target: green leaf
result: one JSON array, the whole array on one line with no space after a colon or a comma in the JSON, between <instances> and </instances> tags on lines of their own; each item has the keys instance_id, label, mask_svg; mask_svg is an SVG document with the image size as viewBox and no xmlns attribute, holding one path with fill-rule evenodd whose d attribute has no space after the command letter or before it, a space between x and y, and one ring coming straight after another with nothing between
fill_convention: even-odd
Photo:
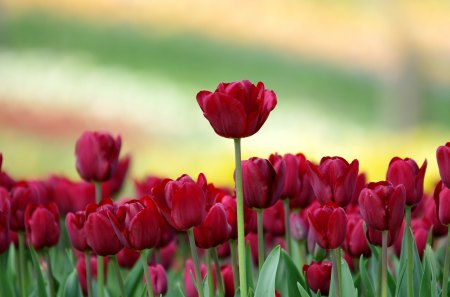
<instances>
[{"instance_id":1,"label":"green leaf","mask_svg":"<svg viewBox=\"0 0 450 297\"><path fill-rule=\"evenodd\" d=\"M133 267L128 274L126 279L125 280L125 291L127 294L127 296L135 296L136 293L140 283L142 284L143 276L143 269L141 261L137 261L135 265Z\"/></svg>"},{"instance_id":2,"label":"green leaf","mask_svg":"<svg viewBox=\"0 0 450 297\"><path fill-rule=\"evenodd\" d=\"M281 250L280 246L276 246L271 252L268 256L264 263L259 276L255 292L255 296L274 296L275 290L275 281L277 269L280 258L280 250Z\"/></svg>"},{"instance_id":3,"label":"green leaf","mask_svg":"<svg viewBox=\"0 0 450 297\"><path fill-rule=\"evenodd\" d=\"M3 253L5 254L0 254L0 263L3 271L0 274L0 296L14 296L14 290L13 285L14 283L10 277L12 271L8 271L10 267L7 265L9 255L7 254L9 253Z\"/></svg>"},{"instance_id":4,"label":"green leaf","mask_svg":"<svg viewBox=\"0 0 450 297\"><path fill-rule=\"evenodd\" d=\"M292 260L287 253L283 250L281 250L280 260L277 271L276 276L276 281L275 285L277 289L283 297L301 297L301 296L296 284L299 283L303 286L304 281L301 276L296 266Z\"/></svg>"},{"instance_id":5,"label":"green leaf","mask_svg":"<svg viewBox=\"0 0 450 297\"><path fill-rule=\"evenodd\" d=\"M297 287L301 297L311 297L310 295L298 281L297 283Z\"/></svg>"},{"instance_id":6,"label":"green leaf","mask_svg":"<svg viewBox=\"0 0 450 297\"><path fill-rule=\"evenodd\" d=\"M29 247L33 265L35 269L37 281L37 296L42 297L46 297L47 295L45 283L39 263L38 258L38 256L35 250L31 244Z\"/></svg>"},{"instance_id":7,"label":"green leaf","mask_svg":"<svg viewBox=\"0 0 450 297\"><path fill-rule=\"evenodd\" d=\"M366 268L367 260L361 255L359 263L360 276L362 285L363 293L364 291L365 296L370 297L375 297L375 291L374 286L368 272Z\"/></svg>"},{"instance_id":8,"label":"green leaf","mask_svg":"<svg viewBox=\"0 0 450 297\"><path fill-rule=\"evenodd\" d=\"M69 275L66 281L63 293L63 297L76 297L83 296L82 293L79 283L76 269L74 269Z\"/></svg>"},{"instance_id":9,"label":"green leaf","mask_svg":"<svg viewBox=\"0 0 450 297\"><path fill-rule=\"evenodd\" d=\"M342 295L346 297L357 297L358 293L354 285L354 283L350 270L346 261L342 258L341 257L342 290ZM330 297L335 297L335 288L334 279L335 278L331 277L329 296ZM333 271L334 267L333 267L331 276L332 275L333 277Z\"/></svg>"},{"instance_id":10,"label":"green leaf","mask_svg":"<svg viewBox=\"0 0 450 297\"><path fill-rule=\"evenodd\" d=\"M430 245L427 244L423 257L423 273L421 282L420 287L420 297L438 297L437 285L435 269L434 257L434 253Z\"/></svg>"}]
</instances>

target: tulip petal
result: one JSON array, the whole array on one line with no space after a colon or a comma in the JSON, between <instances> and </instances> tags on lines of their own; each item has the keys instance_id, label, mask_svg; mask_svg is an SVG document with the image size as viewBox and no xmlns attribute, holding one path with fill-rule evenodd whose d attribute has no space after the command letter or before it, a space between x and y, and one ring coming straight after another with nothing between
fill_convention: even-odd
<instances>
[{"instance_id":1,"label":"tulip petal","mask_svg":"<svg viewBox=\"0 0 450 297\"><path fill-rule=\"evenodd\" d=\"M366 188L361 191L359 199L360 212L362 217L368 226L375 229L382 231L388 228L386 220L386 211L384 201L378 196L376 192L370 189Z\"/></svg>"},{"instance_id":2,"label":"tulip petal","mask_svg":"<svg viewBox=\"0 0 450 297\"><path fill-rule=\"evenodd\" d=\"M184 231L192 227L197 226L201 224L206 214L206 212L203 206L206 202L205 193L199 188L197 184L193 183L186 183L173 195L172 202L172 207L171 218L173 223L173 227L179 231Z\"/></svg>"}]
</instances>

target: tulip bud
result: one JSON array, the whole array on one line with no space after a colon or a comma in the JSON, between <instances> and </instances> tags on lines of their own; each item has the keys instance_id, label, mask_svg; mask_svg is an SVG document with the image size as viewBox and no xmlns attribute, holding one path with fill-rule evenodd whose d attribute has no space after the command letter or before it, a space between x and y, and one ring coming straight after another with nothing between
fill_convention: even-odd
<instances>
[{"instance_id":1,"label":"tulip bud","mask_svg":"<svg viewBox=\"0 0 450 297\"><path fill-rule=\"evenodd\" d=\"M268 208L263 211L263 225L265 233L271 234L273 236L285 236L285 212L283 202L280 200L272 206Z\"/></svg>"},{"instance_id":2,"label":"tulip bud","mask_svg":"<svg viewBox=\"0 0 450 297\"><path fill-rule=\"evenodd\" d=\"M158 296L166 294L168 289L168 282L166 272L163 266L158 264L157 265L153 265L148 267L151 283L152 281L152 285L153 295Z\"/></svg>"},{"instance_id":3,"label":"tulip bud","mask_svg":"<svg viewBox=\"0 0 450 297\"><path fill-rule=\"evenodd\" d=\"M438 147L436 154L439 170L442 181L447 188L450 188L450 142L449 142L444 146L442 146Z\"/></svg>"},{"instance_id":4,"label":"tulip bud","mask_svg":"<svg viewBox=\"0 0 450 297\"><path fill-rule=\"evenodd\" d=\"M365 257L370 257L371 253L364 231L364 222L362 218L361 218L359 214L350 214L346 217L348 217L347 231L344 246L347 253L351 258L359 258L362 254Z\"/></svg>"},{"instance_id":5,"label":"tulip bud","mask_svg":"<svg viewBox=\"0 0 450 297\"><path fill-rule=\"evenodd\" d=\"M77 141L75 150L76 160L76 168L80 176L87 182L102 182L111 178L116 169L121 146L121 139L119 135L115 140L109 133L91 132L84 132Z\"/></svg>"},{"instance_id":6,"label":"tulip bud","mask_svg":"<svg viewBox=\"0 0 450 297\"><path fill-rule=\"evenodd\" d=\"M55 203L51 203L47 205L39 205L39 206L32 204L28 205L25 214L26 236L28 240L37 251L45 247L50 247L55 246L58 242L60 234L60 220L58 209Z\"/></svg>"},{"instance_id":7,"label":"tulip bud","mask_svg":"<svg viewBox=\"0 0 450 297\"><path fill-rule=\"evenodd\" d=\"M90 248L87 243L85 228L86 218L86 211L79 211L75 213L68 213L65 220L66 224L66 228L73 247L77 250L82 252L90 250Z\"/></svg>"},{"instance_id":8,"label":"tulip bud","mask_svg":"<svg viewBox=\"0 0 450 297\"><path fill-rule=\"evenodd\" d=\"M243 185L244 203L245 207L251 208L264 209L273 206L281 197L283 189L285 177L285 166L284 162L281 163L278 171L277 172L268 160L259 158L250 158L250 159L242 162L242 173Z\"/></svg>"},{"instance_id":9,"label":"tulip bud","mask_svg":"<svg viewBox=\"0 0 450 297\"><path fill-rule=\"evenodd\" d=\"M269 156L269 160L272 164L276 171L278 171L284 161L286 169L285 177L281 199L293 199L301 189L302 184L301 183L301 179L299 173L299 169L300 163L297 156L291 154L287 154L283 156L283 157L277 154L273 154Z\"/></svg>"},{"instance_id":10,"label":"tulip bud","mask_svg":"<svg viewBox=\"0 0 450 297\"><path fill-rule=\"evenodd\" d=\"M16 185L11 191L10 196L11 218L11 223L10 228L14 231L21 231L25 230L25 211L28 205L35 204L39 203L37 196L33 195L32 191L29 187L22 183Z\"/></svg>"},{"instance_id":11,"label":"tulip bud","mask_svg":"<svg viewBox=\"0 0 450 297\"><path fill-rule=\"evenodd\" d=\"M332 263L328 261L318 262L313 262L309 265L304 265L303 270L308 285L312 291L316 293L319 291L323 295L328 295L330 287L331 275L332 267Z\"/></svg>"},{"instance_id":12,"label":"tulip bud","mask_svg":"<svg viewBox=\"0 0 450 297\"><path fill-rule=\"evenodd\" d=\"M314 192L310 183L309 177L307 173L307 161L304 155L300 153L295 154L299 164L298 171L298 175L300 179L300 187L296 195L290 199L290 209L304 209L308 207L312 202L315 198Z\"/></svg>"},{"instance_id":13,"label":"tulip bud","mask_svg":"<svg viewBox=\"0 0 450 297\"><path fill-rule=\"evenodd\" d=\"M373 245L382 246L382 231L377 230L370 227L367 227L366 235L369 242ZM400 225L394 229L390 230L388 230L387 245L388 247L392 245L399 236L401 228L401 225Z\"/></svg>"},{"instance_id":14,"label":"tulip bud","mask_svg":"<svg viewBox=\"0 0 450 297\"><path fill-rule=\"evenodd\" d=\"M222 137L231 138L242 138L250 136L258 132L268 117L270 112L274 109L277 103L276 95L273 91L265 89L264 84L260 81L256 86L246 79L242 81L227 83L220 83L214 92L206 91L200 91L196 96L198 104L202 110L205 117L210 123L216 133Z\"/></svg>"},{"instance_id":15,"label":"tulip bud","mask_svg":"<svg viewBox=\"0 0 450 297\"><path fill-rule=\"evenodd\" d=\"M194 268L194 265L191 259L187 259L189 260L186 260L185 266L183 274L184 287L185 289L186 297L198 297L198 295L197 291L193 282L194 281L196 280L196 276ZM201 263L200 268L202 280L202 282L207 273L207 269L206 265L202 264Z\"/></svg>"},{"instance_id":16,"label":"tulip bud","mask_svg":"<svg viewBox=\"0 0 450 297\"><path fill-rule=\"evenodd\" d=\"M340 207L332 203L328 203L310 212L309 211L308 216L310 224L310 230L319 246L325 249L334 249L340 246L344 241L346 235L347 221L347 217L345 211Z\"/></svg>"},{"instance_id":17,"label":"tulip bud","mask_svg":"<svg viewBox=\"0 0 450 297\"><path fill-rule=\"evenodd\" d=\"M112 197L119 193L122 188L129 168L131 159L130 156L126 156L118 161L117 167L110 179L106 181L101 184L102 192L102 198Z\"/></svg>"},{"instance_id":18,"label":"tulip bud","mask_svg":"<svg viewBox=\"0 0 450 297\"><path fill-rule=\"evenodd\" d=\"M444 225L449 225L450 223L450 189L444 186L443 182L441 181L436 187L434 194L434 197L436 205L436 213L438 217L440 222Z\"/></svg>"},{"instance_id":19,"label":"tulip bud","mask_svg":"<svg viewBox=\"0 0 450 297\"><path fill-rule=\"evenodd\" d=\"M198 226L194 228L194 235L196 246L200 248L206 249L210 248L215 247L227 241L231 233L231 227L227 221L227 215L225 209L221 203L216 203L211 208L206 216L204 221Z\"/></svg>"},{"instance_id":20,"label":"tulip bud","mask_svg":"<svg viewBox=\"0 0 450 297\"><path fill-rule=\"evenodd\" d=\"M136 194L138 197L147 196L151 196L152 192L152 188L154 187L162 181L162 179L158 177L154 176L149 176L142 180L135 180L134 182Z\"/></svg>"},{"instance_id":21,"label":"tulip bud","mask_svg":"<svg viewBox=\"0 0 450 297\"><path fill-rule=\"evenodd\" d=\"M344 159L340 157L324 157L321 161L319 167L310 162L307 162L309 179L317 200L322 204L332 201L343 208L348 205L353 197L357 179L359 166L358 160L355 160L350 164Z\"/></svg>"},{"instance_id":22,"label":"tulip bud","mask_svg":"<svg viewBox=\"0 0 450 297\"><path fill-rule=\"evenodd\" d=\"M8 192L4 189L0 187L0 255L5 252L8 248L10 244L11 239L10 238L10 217L11 213L10 204L8 197ZM1 162L1 153L0 155L0 164Z\"/></svg>"},{"instance_id":23,"label":"tulip bud","mask_svg":"<svg viewBox=\"0 0 450 297\"><path fill-rule=\"evenodd\" d=\"M235 295L234 279L233 270L231 265L221 266L221 274L222 274L225 291L225 297L234 297Z\"/></svg>"},{"instance_id":24,"label":"tulip bud","mask_svg":"<svg viewBox=\"0 0 450 297\"><path fill-rule=\"evenodd\" d=\"M124 247L116 256L117 256L117 260L119 265L124 268L131 269L139 259L140 258L140 254L138 251Z\"/></svg>"},{"instance_id":25,"label":"tulip bud","mask_svg":"<svg viewBox=\"0 0 450 297\"><path fill-rule=\"evenodd\" d=\"M222 203L226 212L227 216L227 221L231 227L231 231L230 238L233 239L237 239L237 208L236 201L235 197L230 196L226 195L221 198L218 202ZM248 208L244 207L244 232L246 236L250 231L256 229L256 212Z\"/></svg>"},{"instance_id":26,"label":"tulip bud","mask_svg":"<svg viewBox=\"0 0 450 297\"><path fill-rule=\"evenodd\" d=\"M387 180L396 186L403 184L405 188L406 198L406 205L412 206L420 202L423 195L423 189L424 177L427 165L426 159L420 169L417 164L414 160L409 158L403 159L397 158L399 157L394 157L391 161L387 173Z\"/></svg>"}]
</instances>

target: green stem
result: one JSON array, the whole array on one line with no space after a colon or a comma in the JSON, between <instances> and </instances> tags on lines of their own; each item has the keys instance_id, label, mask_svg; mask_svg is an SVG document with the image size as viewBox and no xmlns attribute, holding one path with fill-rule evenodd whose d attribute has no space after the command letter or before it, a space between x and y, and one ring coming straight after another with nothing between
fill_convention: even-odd
<instances>
[{"instance_id":1,"label":"green stem","mask_svg":"<svg viewBox=\"0 0 450 297\"><path fill-rule=\"evenodd\" d=\"M113 266L117 279L119 286L120 292L122 297L126 297L127 295L125 289L124 284L120 270L118 262L117 257L115 254L112 258Z\"/></svg>"},{"instance_id":2,"label":"green stem","mask_svg":"<svg viewBox=\"0 0 450 297\"><path fill-rule=\"evenodd\" d=\"M99 297L103 297L104 295L104 257L102 256L97 256L97 273L98 295Z\"/></svg>"},{"instance_id":3,"label":"green stem","mask_svg":"<svg viewBox=\"0 0 450 297\"><path fill-rule=\"evenodd\" d=\"M93 296L92 279L91 266L90 255L90 251L86 251L85 254L86 272L86 277L88 293L88 297L92 297Z\"/></svg>"},{"instance_id":4,"label":"green stem","mask_svg":"<svg viewBox=\"0 0 450 297\"><path fill-rule=\"evenodd\" d=\"M299 268L298 266L300 272L301 271L305 263L306 265L305 256L305 250L306 240L302 240L297 243L298 244L299 256L299 264L298 262Z\"/></svg>"},{"instance_id":5,"label":"green stem","mask_svg":"<svg viewBox=\"0 0 450 297\"><path fill-rule=\"evenodd\" d=\"M148 264L147 257L144 249L140 253L140 257L142 264L144 272L146 283L147 293L148 297L153 297L153 290L149 272L148 268Z\"/></svg>"},{"instance_id":6,"label":"green stem","mask_svg":"<svg viewBox=\"0 0 450 297\"><path fill-rule=\"evenodd\" d=\"M404 235L407 239L407 292L408 296L414 296L413 275L414 266L412 248L413 240L411 236L410 237L411 219L411 209L412 207L407 205L406 208L406 225Z\"/></svg>"},{"instance_id":7,"label":"green stem","mask_svg":"<svg viewBox=\"0 0 450 297\"><path fill-rule=\"evenodd\" d=\"M51 258L50 253L47 249L46 253L47 259L47 274L48 278L50 295L51 297L55 297L56 295L55 290L55 286L52 269Z\"/></svg>"},{"instance_id":8,"label":"green stem","mask_svg":"<svg viewBox=\"0 0 450 297\"><path fill-rule=\"evenodd\" d=\"M96 193L96 203L100 203L102 199L102 193L101 182L94 182Z\"/></svg>"},{"instance_id":9,"label":"green stem","mask_svg":"<svg viewBox=\"0 0 450 297\"><path fill-rule=\"evenodd\" d=\"M195 243L193 228L192 228L187 231L191 250L192 258L194 263L195 273L195 278L197 291L199 295L199 297L204 297L204 295L202 283L202 277L200 269L200 264L196 246Z\"/></svg>"},{"instance_id":10,"label":"green stem","mask_svg":"<svg viewBox=\"0 0 450 297\"><path fill-rule=\"evenodd\" d=\"M387 297L387 249L388 233L389 231L385 230L387 231L382 231L382 258L381 279L381 297Z\"/></svg>"},{"instance_id":11,"label":"green stem","mask_svg":"<svg viewBox=\"0 0 450 297\"><path fill-rule=\"evenodd\" d=\"M219 297L224 297L224 290L223 277L221 272L220 265L217 252L217 248L213 248L212 250L213 258L215 266L216 273L217 277L218 285Z\"/></svg>"},{"instance_id":12,"label":"green stem","mask_svg":"<svg viewBox=\"0 0 450 297\"><path fill-rule=\"evenodd\" d=\"M288 255L292 250L292 246L290 228L290 210L289 199L285 199L283 200L285 212L285 224L286 244Z\"/></svg>"},{"instance_id":13,"label":"green stem","mask_svg":"<svg viewBox=\"0 0 450 297\"><path fill-rule=\"evenodd\" d=\"M20 277L21 296L28 296L26 281L26 276L27 272L26 268L25 247L25 236L23 231L19 231L18 233L19 247L19 260L20 274L19 279Z\"/></svg>"},{"instance_id":14,"label":"green stem","mask_svg":"<svg viewBox=\"0 0 450 297\"><path fill-rule=\"evenodd\" d=\"M265 255L264 240L263 219L263 210L261 209L257 209L257 226L258 246L258 267L260 272L262 268L262 267L264 263Z\"/></svg>"},{"instance_id":15,"label":"green stem","mask_svg":"<svg viewBox=\"0 0 450 297\"><path fill-rule=\"evenodd\" d=\"M211 253L210 249L207 249L205 254L206 254L207 269L208 280L208 284L209 296L213 297L215 293L214 286L214 277L212 268Z\"/></svg>"},{"instance_id":16,"label":"green stem","mask_svg":"<svg viewBox=\"0 0 450 297\"><path fill-rule=\"evenodd\" d=\"M444 263L444 269L442 285L442 297L447 297L448 283L449 274L450 262L450 223L448 226L448 231L447 246Z\"/></svg>"},{"instance_id":17,"label":"green stem","mask_svg":"<svg viewBox=\"0 0 450 297\"><path fill-rule=\"evenodd\" d=\"M236 253L236 241L233 239L231 239L230 242L230 247L232 262L233 277L234 283L234 287L235 289L238 288L239 284L239 276L238 265L238 261Z\"/></svg>"},{"instance_id":18,"label":"green stem","mask_svg":"<svg viewBox=\"0 0 450 297\"><path fill-rule=\"evenodd\" d=\"M238 240L238 252L239 262L240 296L244 297L248 296L247 280L246 271L246 261L244 231L244 214L243 195L242 178L241 155L241 151L240 138L234 138L235 156L235 160L236 192L237 214Z\"/></svg>"},{"instance_id":19,"label":"green stem","mask_svg":"<svg viewBox=\"0 0 450 297\"><path fill-rule=\"evenodd\" d=\"M333 263L333 275L335 287L335 296L338 297L343 297L342 295L341 266L341 257L340 248L337 248L332 251Z\"/></svg>"}]
</instances>

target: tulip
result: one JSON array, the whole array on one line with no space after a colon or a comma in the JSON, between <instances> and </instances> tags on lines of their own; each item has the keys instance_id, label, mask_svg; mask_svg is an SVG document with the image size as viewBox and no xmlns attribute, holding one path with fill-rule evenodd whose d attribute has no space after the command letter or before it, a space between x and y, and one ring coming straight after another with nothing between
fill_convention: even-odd
<instances>
[{"instance_id":1,"label":"tulip","mask_svg":"<svg viewBox=\"0 0 450 297\"><path fill-rule=\"evenodd\" d=\"M10 204L8 197L8 192L4 189L0 187L0 255L5 252L8 248L11 242L10 235L10 217L11 213ZM0 166L1 164L1 153L0 155Z\"/></svg>"},{"instance_id":2,"label":"tulip","mask_svg":"<svg viewBox=\"0 0 450 297\"><path fill-rule=\"evenodd\" d=\"M195 287L193 280L196 281L196 273L194 273L194 265L192 259L187 259L189 260L186 260L183 276L184 285L186 297L197 297L199 296ZM204 279L207 273L207 266L202 264L200 267L202 281Z\"/></svg>"},{"instance_id":3,"label":"tulip","mask_svg":"<svg viewBox=\"0 0 450 297\"><path fill-rule=\"evenodd\" d=\"M227 215L225 210L222 204L216 203L211 208L206 216L204 221L198 226L194 228L194 236L197 247L205 249L215 247L227 241L231 233L231 227L227 221Z\"/></svg>"},{"instance_id":4,"label":"tulip","mask_svg":"<svg viewBox=\"0 0 450 297\"><path fill-rule=\"evenodd\" d=\"M361 215L368 227L381 231L389 230L393 230L399 227L404 217L405 201L405 189L403 185L398 185L395 187L389 182L383 182L369 183L367 187L362 190L359 199L359 203Z\"/></svg>"},{"instance_id":5,"label":"tulip","mask_svg":"<svg viewBox=\"0 0 450 297\"><path fill-rule=\"evenodd\" d=\"M450 142L447 142L445 146L442 146L438 147L436 154L439 170L442 181L447 188L450 188Z\"/></svg>"},{"instance_id":6,"label":"tulip","mask_svg":"<svg viewBox=\"0 0 450 297\"><path fill-rule=\"evenodd\" d=\"M234 277L233 273L233 269L231 265L227 265L222 267L221 268L221 273L224 281L225 297L233 297L235 296Z\"/></svg>"},{"instance_id":7,"label":"tulip","mask_svg":"<svg viewBox=\"0 0 450 297\"><path fill-rule=\"evenodd\" d=\"M75 150L76 160L76 168L80 176L87 182L102 182L111 178L115 171L118 164L118 159L121 146L121 139L119 135L115 140L109 133L93 132L84 132L77 141Z\"/></svg>"},{"instance_id":8,"label":"tulip","mask_svg":"<svg viewBox=\"0 0 450 297\"><path fill-rule=\"evenodd\" d=\"M319 291L323 295L328 295L330 287L332 266L332 263L327 261L319 262L313 262L309 265L304 265L303 268L304 275L310 289L316 293Z\"/></svg>"},{"instance_id":9,"label":"tulip","mask_svg":"<svg viewBox=\"0 0 450 297\"><path fill-rule=\"evenodd\" d=\"M299 213L292 212L290 215L291 234L292 238L293 238L298 241L302 241L306 239L308 231L304 220L301 214Z\"/></svg>"},{"instance_id":10,"label":"tulip","mask_svg":"<svg viewBox=\"0 0 450 297\"><path fill-rule=\"evenodd\" d=\"M29 241L37 251L45 247L51 247L57 244L60 236L60 229L59 212L55 203L51 203L47 205L36 205L32 204L28 205L25 214L26 235Z\"/></svg>"},{"instance_id":11,"label":"tulip","mask_svg":"<svg viewBox=\"0 0 450 297\"><path fill-rule=\"evenodd\" d=\"M426 247L427 241L431 226L427 220L423 219L413 219L412 222L411 227L415 241L419 257L422 259L422 257ZM405 221L403 221L399 234L394 243L394 248L397 255L400 259L401 249L402 244L405 225Z\"/></svg>"},{"instance_id":12,"label":"tulip","mask_svg":"<svg viewBox=\"0 0 450 297\"><path fill-rule=\"evenodd\" d=\"M119 193L123 186L129 168L131 157L127 156L118 161L117 167L110 179L102 183L101 187L102 191L102 198L112 197Z\"/></svg>"},{"instance_id":13,"label":"tulip","mask_svg":"<svg viewBox=\"0 0 450 297\"><path fill-rule=\"evenodd\" d=\"M230 196L226 195L222 197L218 201L223 205L227 215L227 220L231 228L230 239L236 240L238 235L237 232L237 208L236 201L235 197ZM249 233L250 231L255 230L256 220L255 212L248 208L244 208L244 227L245 235Z\"/></svg>"},{"instance_id":14,"label":"tulip","mask_svg":"<svg viewBox=\"0 0 450 297\"><path fill-rule=\"evenodd\" d=\"M161 224L162 218L156 205L150 198L145 197L140 200L132 200L127 202L120 206L115 213L109 212L108 213L109 218L115 233L123 245L128 248L138 250L150 249L157 246L160 240L161 234Z\"/></svg>"},{"instance_id":15,"label":"tulip","mask_svg":"<svg viewBox=\"0 0 450 297\"><path fill-rule=\"evenodd\" d=\"M362 190L366 187L367 183L366 181L366 177L365 173L360 173L358 176L357 180L353 197L351 201L351 205L356 206L358 206L359 202L359 196Z\"/></svg>"},{"instance_id":16,"label":"tulip","mask_svg":"<svg viewBox=\"0 0 450 297\"><path fill-rule=\"evenodd\" d=\"M299 164L298 170L298 174L301 181L300 184L300 188L296 195L290 199L290 208L295 209L299 208L303 209L307 207L311 204L315 197L313 189L311 185L309 177L307 173L307 161L304 155L299 152L296 156Z\"/></svg>"},{"instance_id":17,"label":"tulip","mask_svg":"<svg viewBox=\"0 0 450 297\"><path fill-rule=\"evenodd\" d=\"M260 81L256 86L246 79L242 81L229 83L220 83L214 92L206 91L200 91L197 95L197 101L205 117L210 123L216 133L222 137L231 138L242 138L250 136L258 132L268 117L270 112L274 109L277 103L276 95L273 91L265 89L264 84Z\"/></svg>"},{"instance_id":18,"label":"tulip","mask_svg":"<svg viewBox=\"0 0 450 297\"><path fill-rule=\"evenodd\" d=\"M157 265L148 266L148 269L152 285L153 294L156 296L164 295L167 293L168 287L168 283L166 271L162 265L156 264Z\"/></svg>"},{"instance_id":19,"label":"tulip","mask_svg":"<svg viewBox=\"0 0 450 297\"><path fill-rule=\"evenodd\" d=\"M203 174L199 174L199 175L196 183L187 175L183 175L176 180L175 181L167 179L162 181L152 189L152 197L159 207L162 214L167 222L177 231L185 231L202 223L208 210L207 207L208 202L206 189L207 185L206 179Z\"/></svg>"},{"instance_id":20,"label":"tulip","mask_svg":"<svg viewBox=\"0 0 450 297\"><path fill-rule=\"evenodd\" d=\"M388 232L387 239L387 247L389 247L394 244L396 239L399 237L401 229L401 225L396 228L396 229L381 231L374 229L370 227L367 227L366 236L370 244L382 247L382 232Z\"/></svg>"},{"instance_id":21,"label":"tulip","mask_svg":"<svg viewBox=\"0 0 450 297\"><path fill-rule=\"evenodd\" d=\"M117 253L117 260L119 265L124 268L131 269L136 263L139 260L140 254L138 251L124 247L124 248Z\"/></svg>"},{"instance_id":22,"label":"tulip","mask_svg":"<svg viewBox=\"0 0 450 297\"><path fill-rule=\"evenodd\" d=\"M346 234L347 222L347 217L345 211L333 203L329 203L308 213L311 231L313 232L315 239L319 246L325 249L336 249L344 242Z\"/></svg>"},{"instance_id":23,"label":"tulip","mask_svg":"<svg viewBox=\"0 0 450 297\"><path fill-rule=\"evenodd\" d=\"M137 196L141 197L144 196L150 196L152 193L152 188L161 182L162 180L161 178L154 176L149 176L142 180L135 180L134 183L135 189Z\"/></svg>"},{"instance_id":24,"label":"tulip","mask_svg":"<svg viewBox=\"0 0 450 297\"><path fill-rule=\"evenodd\" d=\"M16 185L16 181L14 180L5 172L0 171L0 187L2 187L9 191Z\"/></svg>"},{"instance_id":25,"label":"tulip","mask_svg":"<svg viewBox=\"0 0 450 297\"><path fill-rule=\"evenodd\" d=\"M406 198L406 206L413 206L417 204L421 199L423 195L423 187L424 177L427 165L426 159L420 169L417 164L414 160L409 158L403 159L397 158L399 157L394 157L391 161L387 173L387 180L391 182L395 186L403 184L405 188Z\"/></svg>"},{"instance_id":26,"label":"tulip","mask_svg":"<svg viewBox=\"0 0 450 297\"><path fill-rule=\"evenodd\" d=\"M348 255L352 258L358 258L362 255L365 257L370 257L371 253L364 231L364 222L362 218L361 218L359 214L348 214L347 216L348 220L346 238L344 243L344 247Z\"/></svg>"},{"instance_id":27,"label":"tulip","mask_svg":"<svg viewBox=\"0 0 450 297\"><path fill-rule=\"evenodd\" d=\"M285 168L284 161L277 172L268 160L259 158L250 158L250 159L242 162L243 178L243 183L244 203L245 207L251 208L264 209L273 206L281 197L283 189L285 177Z\"/></svg>"},{"instance_id":28,"label":"tulip","mask_svg":"<svg viewBox=\"0 0 450 297\"><path fill-rule=\"evenodd\" d=\"M75 213L68 213L65 220L66 224L66 228L73 247L77 250L83 252L91 250L88 244L87 245L87 240L85 228L86 219L87 219L85 211L79 211Z\"/></svg>"},{"instance_id":29,"label":"tulip","mask_svg":"<svg viewBox=\"0 0 450 297\"><path fill-rule=\"evenodd\" d=\"M449 225L450 223L450 189L444 186L443 182L442 181L436 186L434 194L434 198L436 206L436 213L438 217L440 222L444 225Z\"/></svg>"},{"instance_id":30,"label":"tulip","mask_svg":"<svg viewBox=\"0 0 450 297\"><path fill-rule=\"evenodd\" d=\"M317 200L322 204L332 201L342 207L346 207L351 201L354 194L358 173L359 164L358 160L353 160L351 164L341 157L324 157L321 161L319 167L310 162L307 162L309 179Z\"/></svg>"},{"instance_id":31,"label":"tulip","mask_svg":"<svg viewBox=\"0 0 450 297\"><path fill-rule=\"evenodd\" d=\"M281 199L291 199L295 197L301 188L301 179L299 173L299 169L300 163L298 159L295 155L289 154L282 156L277 154L273 154L269 156L269 160L275 169L276 170L283 166L283 161L285 165L285 176L283 188L281 196Z\"/></svg>"},{"instance_id":32,"label":"tulip","mask_svg":"<svg viewBox=\"0 0 450 297\"><path fill-rule=\"evenodd\" d=\"M87 278L86 261L81 257L77 259L76 268L80 285L82 289L83 295L87 296L88 292L88 285ZM97 279L97 259L95 256L91 256L89 260L90 264L90 267L92 267L92 272L91 274L93 279ZM107 261L105 261L103 265L105 273L104 277L106 281L107 277Z\"/></svg>"},{"instance_id":33,"label":"tulip","mask_svg":"<svg viewBox=\"0 0 450 297\"><path fill-rule=\"evenodd\" d=\"M273 236L281 236L285 235L285 212L283 206L283 201L279 201L272 206L272 207L268 208L263 211L263 223L264 231L269 234Z\"/></svg>"},{"instance_id":34,"label":"tulip","mask_svg":"<svg viewBox=\"0 0 450 297\"><path fill-rule=\"evenodd\" d=\"M86 208L87 220L84 228L85 230L87 243L97 255L104 256L117 254L123 247L123 245L115 233L112 225L108 217L108 213L115 212L114 206L111 200L103 199L100 204L91 204Z\"/></svg>"},{"instance_id":35,"label":"tulip","mask_svg":"<svg viewBox=\"0 0 450 297\"><path fill-rule=\"evenodd\" d=\"M167 270L171 267L175 259L176 249L177 251L177 245L176 240L172 240L171 242L164 247L160 248L159 251L159 262L156 256L156 250L154 250L150 259L150 264L160 264Z\"/></svg>"},{"instance_id":36,"label":"tulip","mask_svg":"<svg viewBox=\"0 0 450 297\"><path fill-rule=\"evenodd\" d=\"M11 191L10 195L11 217L11 230L18 231L25 231L25 210L29 204L35 204L39 203L37 196L33 195L32 190L26 185L21 183L15 186Z\"/></svg>"}]
</instances>

